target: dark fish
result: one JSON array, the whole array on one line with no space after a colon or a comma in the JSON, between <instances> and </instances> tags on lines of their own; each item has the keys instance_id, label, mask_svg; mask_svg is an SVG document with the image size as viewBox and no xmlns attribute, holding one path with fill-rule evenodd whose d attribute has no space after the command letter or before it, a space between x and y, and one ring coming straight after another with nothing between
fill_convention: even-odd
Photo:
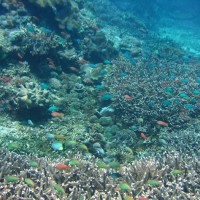
<instances>
[{"instance_id":1,"label":"dark fish","mask_svg":"<svg viewBox=\"0 0 200 200\"><path fill-rule=\"evenodd\" d=\"M113 178L121 178L123 175L117 172L116 172L109 175Z\"/></svg>"}]
</instances>

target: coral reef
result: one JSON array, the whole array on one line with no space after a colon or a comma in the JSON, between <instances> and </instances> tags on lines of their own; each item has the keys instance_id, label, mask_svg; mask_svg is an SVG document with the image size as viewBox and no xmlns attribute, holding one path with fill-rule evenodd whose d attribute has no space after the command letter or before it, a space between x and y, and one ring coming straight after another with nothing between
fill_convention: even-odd
<instances>
[{"instance_id":1,"label":"coral reef","mask_svg":"<svg viewBox=\"0 0 200 200\"><path fill-rule=\"evenodd\" d=\"M170 62L166 62L165 58L154 58L151 56L156 56L150 54L148 58L136 60L131 63L131 59L122 59L114 60L112 71L104 78L106 86L108 87L113 97L111 105L117 112L121 113L120 118L125 124L130 125L137 122L137 120L141 117L147 126L155 125L157 120L167 121L171 126L178 127L182 126L196 116L198 116L199 110L198 72L199 74L198 65L191 66L180 59L171 60Z\"/></svg>"},{"instance_id":2,"label":"coral reef","mask_svg":"<svg viewBox=\"0 0 200 200\"><path fill-rule=\"evenodd\" d=\"M107 169L107 165L94 160L94 158L84 159L80 153L72 157L72 152L67 155L71 155L70 159L68 158L63 159L59 158L53 162L46 158L38 158L34 156L18 155L11 152L5 152L1 150L0 153L1 178L0 195L1 200L13 198L32 198L75 199L123 199L127 196L138 199L142 196L152 199L161 199L165 200L170 199L197 199L200 197L199 188L199 162L197 158L186 155L181 155L174 152L165 154L157 160L154 158L147 158L122 166L118 166L117 163L111 165ZM70 166L66 171L64 166ZM57 164L64 162L63 164Z\"/></svg>"},{"instance_id":3,"label":"coral reef","mask_svg":"<svg viewBox=\"0 0 200 200\"><path fill-rule=\"evenodd\" d=\"M103 62L104 60L112 58L117 56L118 54L117 50L113 47L114 44L109 40L107 40L104 33L99 31L92 36L92 37L84 39L84 54L85 58L92 61L93 62Z\"/></svg>"},{"instance_id":4,"label":"coral reef","mask_svg":"<svg viewBox=\"0 0 200 200\"><path fill-rule=\"evenodd\" d=\"M27 53L33 55L31 56L40 55L47 55L51 51L62 45L59 43L59 37L55 36L53 32L51 32L51 30L43 28L39 28L33 24L32 23L28 23L27 22L26 27L21 27L21 29L24 33L24 37L23 37L22 41L24 52L28 51L27 52Z\"/></svg>"},{"instance_id":5,"label":"coral reef","mask_svg":"<svg viewBox=\"0 0 200 200\"><path fill-rule=\"evenodd\" d=\"M199 86L200 82L199 59L188 54L177 44L166 38L162 39L153 32L150 32L145 24L132 14L120 8L120 1L114 5L112 1L106 0L87 1L77 0L0 0L0 58L1 62L0 71L0 148L0 199L4 200L11 199L60 199L79 200L86 199L103 200L152 199L165 200L200 199L199 131L200 91ZM146 8L144 3L132 6L138 9Z\"/></svg>"}]
</instances>

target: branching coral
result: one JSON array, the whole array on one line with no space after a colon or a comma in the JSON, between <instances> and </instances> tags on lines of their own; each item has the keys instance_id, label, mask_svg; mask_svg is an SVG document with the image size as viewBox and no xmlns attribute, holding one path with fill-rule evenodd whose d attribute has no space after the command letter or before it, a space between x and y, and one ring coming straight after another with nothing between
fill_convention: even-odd
<instances>
[{"instance_id":1,"label":"branching coral","mask_svg":"<svg viewBox=\"0 0 200 200\"><path fill-rule=\"evenodd\" d=\"M60 38L54 35L54 34L51 30L43 28L40 29L31 23L29 23L26 28L21 28L22 31L24 31L24 36L22 40L23 46L24 49L28 50L28 52L32 55L46 55L53 49L55 49L60 46L61 47L59 40Z\"/></svg>"},{"instance_id":2,"label":"branching coral","mask_svg":"<svg viewBox=\"0 0 200 200\"><path fill-rule=\"evenodd\" d=\"M72 152L67 155L72 159L66 159L59 158L53 162L46 158L38 158L35 156L31 156L19 155L1 150L0 153L1 182L0 190L1 192L0 197L2 200L11 198L16 199L31 198L40 199L38 198L57 199L65 199L69 200L74 199L123 199L125 195L129 195L136 199L142 196L146 196L152 199L161 199L165 200L176 199L181 199L200 198L199 187L199 183L200 179L199 175L199 170L200 164L197 158L186 155L181 155L174 152L170 153L165 153L163 157L159 156L157 161L155 158L147 158L137 161L135 161L131 164L122 166L120 169L99 169L100 165L93 158L89 159L84 159L81 154L73 155ZM66 171L56 169L55 163L61 163L62 162L72 167ZM125 183L129 185L128 190L119 187L121 183ZM118 178L114 176L116 173L121 175ZM106 166L105 164L100 166Z\"/></svg>"},{"instance_id":3,"label":"branching coral","mask_svg":"<svg viewBox=\"0 0 200 200\"><path fill-rule=\"evenodd\" d=\"M155 125L156 120L161 120L169 122L170 125L178 127L185 122L186 122L199 113L199 98L200 92L198 89L199 85L198 80L198 75L199 73L198 66L182 63L178 63L173 61L167 61L164 59L158 59L153 55L148 58L142 59L138 59L135 65L126 59L120 59L113 61L113 68L105 79L105 82L110 89L110 92L114 95L112 106L120 113L119 118L125 123L129 125L136 123L138 118L142 118L147 125ZM128 100L126 95L130 98Z\"/></svg>"}]
</instances>

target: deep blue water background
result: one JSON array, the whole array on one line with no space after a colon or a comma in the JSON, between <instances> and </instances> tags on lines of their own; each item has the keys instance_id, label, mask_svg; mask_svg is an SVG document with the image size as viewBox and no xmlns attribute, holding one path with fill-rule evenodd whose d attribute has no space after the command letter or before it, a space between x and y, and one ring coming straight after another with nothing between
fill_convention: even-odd
<instances>
[{"instance_id":1,"label":"deep blue water background","mask_svg":"<svg viewBox=\"0 0 200 200\"><path fill-rule=\"evenodd\" d=\"M130 13L136 16L144 21L146 26L157 34L158 34L162 37L167 37L179 43L183 48L189 52L198 56L200 55L200 1L196 0L135 0L127 0L123 1L117 0L110 1L115 4L118 8L125 12Z\"/></svg>"},{"instance_id":2,"label":"deep blue water background","mask_svg":"<svg viewBox=\"0 0 200 200\"><path fill-rule=\"evenodd\" d=\"M174 13L174 14L178 11L185 15L189 13L194 16L199 18L200 14L199 12L200 10L200 1L196 0L170 0L172 1L166 0L155 0L151 1L147 0L127 0L123 1L117 0L112 0L113 4L114 3L120 8L133 13L141 17L150 17L150 19L155 19L159 20L160 19L156 17L166 17L166 15L170 15Z\"/></svg>"}]
</instances>

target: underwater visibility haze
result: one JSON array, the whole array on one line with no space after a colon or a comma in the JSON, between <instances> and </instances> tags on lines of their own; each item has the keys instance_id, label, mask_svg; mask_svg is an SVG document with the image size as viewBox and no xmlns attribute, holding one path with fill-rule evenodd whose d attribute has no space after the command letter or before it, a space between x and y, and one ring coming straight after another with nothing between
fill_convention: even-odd
<instances>
[{"instance_id":1,"label":"underwater visibility haze","mask_svg":"<svg viewBox=\"0 0 200 200\"><path fill-rule=\"evenodd\" d=\"M200 2L196 0L123 0L0 0L0 200L200 200Z\"/></svg>"}]
</instances>

